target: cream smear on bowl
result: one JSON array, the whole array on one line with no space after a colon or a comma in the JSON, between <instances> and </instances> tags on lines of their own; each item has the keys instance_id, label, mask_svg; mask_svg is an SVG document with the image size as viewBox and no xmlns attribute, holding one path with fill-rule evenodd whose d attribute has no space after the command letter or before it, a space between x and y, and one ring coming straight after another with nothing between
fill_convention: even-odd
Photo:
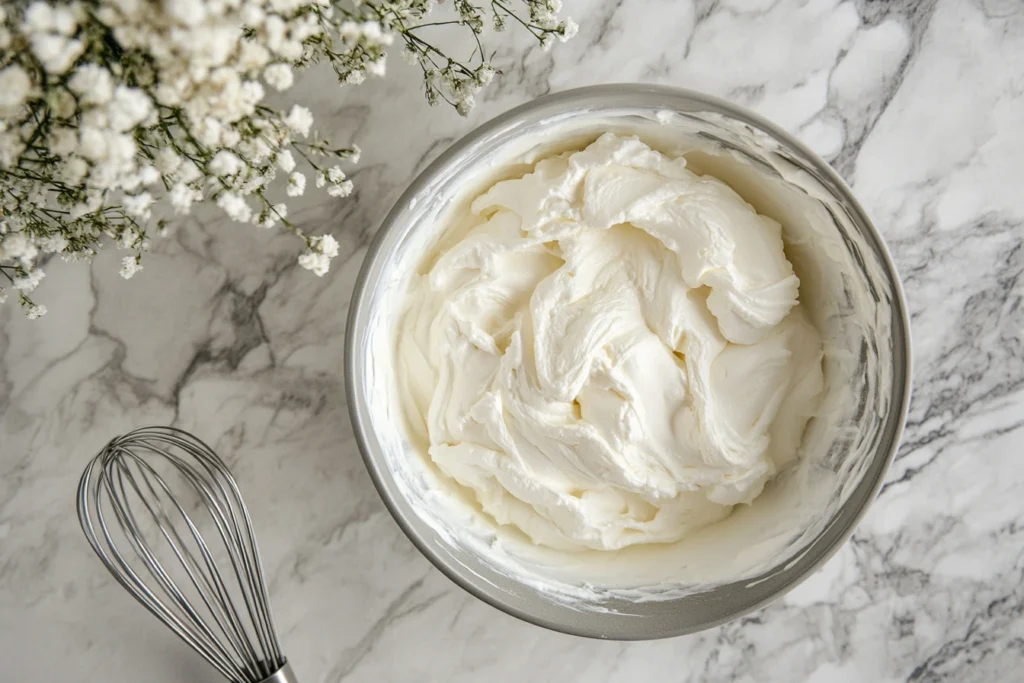
<instances>
[{"instance_id":1,"label":"cream smear on bowl","mask_svg":"<svg viewBox=\"0 0 1024 683\"><path fill-rule=\"evenodd\" d=\"M424 192L421 216L400 251L374 307L368 362L373 379L372 420L392 427L380 438L388 466L418 515L451 545L470 550L494 569L582 609L600 609L605 597L660 601L763 574L815 538L859 480L868 459L841 457L853 442L873 437L855 428L858 397L850 385L867 381L889 386L888 367L863 348L864 339L884 337L891 311L868 289L850 283L869 264L857 263L835 226L843 211L819 183L787 160L764 134L724 117L659 112L653 116L571 116L552 120L480 162L471 177L443 192Z\"/></svg>"}]
</instances>

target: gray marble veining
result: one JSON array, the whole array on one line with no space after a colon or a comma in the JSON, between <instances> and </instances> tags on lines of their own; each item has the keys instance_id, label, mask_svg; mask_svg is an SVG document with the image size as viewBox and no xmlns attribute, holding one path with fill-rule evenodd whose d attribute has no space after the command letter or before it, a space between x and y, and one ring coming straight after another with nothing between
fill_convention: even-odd
<instances>
[{"instance_id":1,"label":"gray marble veining","mask_svg":"<svg viewBox=\"0 0 1024 683\"><path fill-rule=\"evenodd\" d=\"M313 193L291 207L301 224L335 234L343 253L322 281L295 266L298 246L284 234L241 227L204 210L187 220L145 260L145 270L129 283L118 278L116 252L101 255L93 265L53 265L39 292L51 315L32 323L8 306L0 311L0 676L11 681L216 681L215 675L116 588L80 537L72 507L75 483L88 458L112 435L143 424L172 423L199 434L229 460L255 516L284 645L303 682L410 681L679 681L693 682L1020 681L1024 662L1024 207L1024 5L1018 0L696 0L566 0L567 10L582 25L578 38L547 53L529 52L524 36L502 35L496 60L505 68L468 120L421 103L414 73L395 60L388 80L339 90L327 74L308 73L295 92L313 103L320 128L339 141L355 140L365 149L354 198L337 200ZM354 446L342 385L342 338L351 287L375 224L417 170L475 124L531 97L577 85L640 80L701 89L751 107L798 135L837 167L876 219L905 282L914 331L914 394L906 436L881 495L849 543L813 577L778 603L744 619L691 637L638 644L594 642L548 632L507 617L462 592L429 565L403 536L378 499Z\"/></svg>"}]
</instances>

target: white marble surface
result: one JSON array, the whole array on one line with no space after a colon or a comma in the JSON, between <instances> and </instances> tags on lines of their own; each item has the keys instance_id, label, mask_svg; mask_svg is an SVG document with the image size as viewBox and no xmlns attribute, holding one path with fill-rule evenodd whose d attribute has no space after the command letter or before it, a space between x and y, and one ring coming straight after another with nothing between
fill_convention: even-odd
<instances>
[{"instance_id":1,"label":"white marble surface","mask_svg":"<svg viewBox=\"0 0 1024 683\"><path fill-rule=\"evenodd\" d=\"M0 323L0 679L24 682L82 680L212 683L217 678L114 585L80 538L73 506L74 483L88 458L112 435L147 423L173 423L207 438L231 462L256 518L285 647L303 683L355 681L924 681L1019 681L1024 663L1024 419L1024 4L1019 0L732 0L566 0L582 29L577 39L546 54L521 55L522 38L504 38L497 60L507 68L469 120L421 104L413 73L396 60L389 80L344 91L311 74L303 85L324 129L341 141L352 137L365 149L354 200L311 197L296 214L304 225L334 233L343 254L323 281L294 266L298 246L284 235L238 227L205 212L186 222L146 260L146 270L129 284L119 279L113 251L91 265L53 266L39 293L52 313L35 324L5 306ZM419 167L478 122L537 95L579 84L640 80L702 89L755 108L803 139L836 165L874 216L904 277L914 328L914 397L906 436L882 493L853 538L825 567L780 602L738 622L689 637L638 645L588 641L545 631L504 615L459 590L418 554L384 510L355 450L341 383L342 336L351 287L375 223Z\"/></svg>"}]
</instances>

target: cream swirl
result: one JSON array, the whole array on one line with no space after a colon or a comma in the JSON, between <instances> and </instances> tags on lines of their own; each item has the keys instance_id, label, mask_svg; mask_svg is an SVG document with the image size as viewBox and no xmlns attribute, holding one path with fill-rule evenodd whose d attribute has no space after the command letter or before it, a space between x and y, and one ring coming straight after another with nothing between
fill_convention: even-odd
<instances>
[{"instance_id":1,"label":"cream swirl","mask_svg":"<svg viewBox=\"0 0 1024 683\"><path fill-rule=\"evenodd\" d=\"M798 305L799 282L785 254L779 223L760 215L725 183L690 171L684 158L669 158L634 138L606 134L584 149L538 161L530 174L496 183L472 202L471 211L447 229L409 286L396 342L399 387L411 428L442 473L459 484L497 524L515 526L536 543L559 549L618 549L632 544L671 542L728 515L733 505L751 502L778 470L796 455L805 425L817 408L822 387L822 342Z\"/></svg>"}]
</instances>

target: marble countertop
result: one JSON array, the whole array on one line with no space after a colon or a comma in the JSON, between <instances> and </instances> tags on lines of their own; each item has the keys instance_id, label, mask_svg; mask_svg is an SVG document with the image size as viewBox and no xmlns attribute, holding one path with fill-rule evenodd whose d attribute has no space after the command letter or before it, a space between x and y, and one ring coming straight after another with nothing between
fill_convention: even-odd
<instances>
[{"instance_id":1,"label":"marble countertop","mask_svg":"<svg viewBox=\"0 0 1024 683\"><path fill-rule=\"evenodd\" d=\"M547 53L523 51L525 39L503 33L496 60L504 69L468 120L422 103L414 72L395 59L389 79L340 90L327 75L308 74L297 93L313 103L319 126L338 141L355 140L365 149L353 198L342 200L315 193L291 208L301 225L335 234L342 254L322 280L296 267L297 243L284 234L232 225L210 211L189 218L145 260L145 270L128 284L120 279L114 250L87 264L54 264L38 293L51 314L33 323L6 305L0 318L0 678L27 683L78 680L212 683L217 677L115 586L81 538L73 506L75 484L83 465L111 436L145 424L175 424L202 436L230 461L256 519L283 644L303 683L374 681L596 681L651 680L702 682L1019 681L1024 660L1024 197L1024 5L1018 0L696 0L566 0L567 11L582 25L578 38ZM418 169L476 124L530 98L579 84L644 80L704 90L753 108L791 131L832 162L874 216L904 279L914 332L914 393L906 435L880 496L852 538L820 571L781 601L744 619L697 635L652 643L596 642L553 633L508 617L461 591L420 556L381 504L357 453L345 405L341 361L350 290L376 223Z\"/></svg>"}]
</instances>

